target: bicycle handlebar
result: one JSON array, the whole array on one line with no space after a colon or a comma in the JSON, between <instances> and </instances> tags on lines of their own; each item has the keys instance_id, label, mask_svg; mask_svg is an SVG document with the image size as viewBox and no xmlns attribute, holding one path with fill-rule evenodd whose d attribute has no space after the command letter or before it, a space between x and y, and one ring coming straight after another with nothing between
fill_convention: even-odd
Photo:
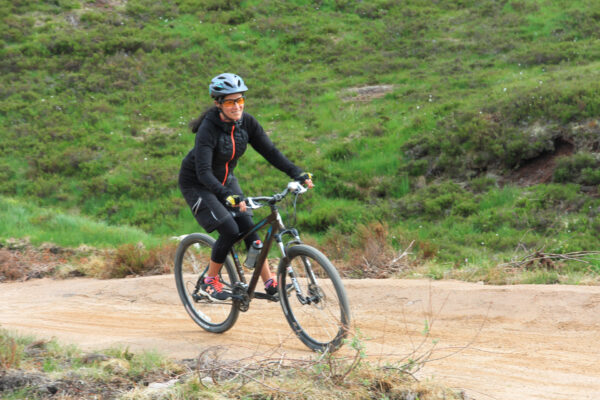
<instances>
[{"instance_id":1,"label":"bicycle handlebar","mask_svg":"<svg viewBox=\"0 0 600 400\"><path fill-rule=\"evenodd\" d=\"M281 193L277 193L272 196L265 196L249 197L245 199L248 208L253 209L257 209L265 206L259 202L264 201L270 204L274 204L282 200L290 193L298 195L306 192L308 189L304 187L300 182L292 181L287 184L287 186Z\"/></svg>"}]
</instances>

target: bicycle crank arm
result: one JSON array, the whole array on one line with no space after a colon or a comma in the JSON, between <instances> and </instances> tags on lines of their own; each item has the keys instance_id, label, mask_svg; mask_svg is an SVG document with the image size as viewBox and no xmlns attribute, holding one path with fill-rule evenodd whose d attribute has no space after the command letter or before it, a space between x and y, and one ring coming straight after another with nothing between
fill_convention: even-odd
<instances>
[{"instance_id":1,"label":"bicycle crank arm","mask_svg":"<svg viewBox=\"0 0 600 400\"><path fill-rule=\"evenodd\" d=\"M194 293L191 295L194 302L198 302L204 300L208 300L210 299L206 296L199 293Z\"/></svg>"},{"instance_id":2,"label":"bicycle crank arm","mask_svg":"<svg viewBox=\"0 0 600 400\"><path fill-rule=\"evenodd\" d=\"M266 293L259 292L255 292L254 295L255 298L260 299L264 299L275 302L279 301L279 297L278 294L274 295L270 295Z\"/></svg>"}]
</instances>

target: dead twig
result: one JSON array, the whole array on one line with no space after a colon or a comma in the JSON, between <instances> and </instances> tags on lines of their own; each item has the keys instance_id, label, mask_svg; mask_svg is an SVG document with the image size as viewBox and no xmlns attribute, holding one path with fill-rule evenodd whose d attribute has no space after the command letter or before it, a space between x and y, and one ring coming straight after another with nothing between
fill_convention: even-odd
<instances>
[{"instance_id":1,"label":"dead twig","mask_svg":"<svg viewBox=\"0 0 600 400\"><path fill-rule=\"evenodd\" d=\"M566 253L562 254L558 253L544 253L541 249L533 253L521 258L522 259L513 261L499 265L502 267L509 267L521 269L524 268L532 268L537 265L550 269L558 269L561 267L555 263L557 261L575 261L590 265L592 263L584 258L594 256L600 256L600 251L582 251Z\"/></svg>"},{"instance_id":2,"label":"dead twig","mask_svg":"<svg viewBox=\"0 0 600 400\"><path fill-rule=\"evenodd\" d=\"M414 239L401 254L397 257L392 260L390 264L393 265L394 265L403 258L412 253L409 252L415 242Z\"/></svg>"},{"instance_id":3,"label":"dead twig","mask_svg":"<svg viewBox=\"0 0 600 400\"><path fill-rule=\"evenodd\" d=\"M255 382L267 388L272 391L276 392L290 395L295 394L299 394L296 392L292 392L283 390L279 388L276 388L265 383L260 380L255 378L249 374L238 371L233 371L226 368L222 368L223 371L239 376L243 376L243 377ZM238 390L242 388L240 387L239 386Z\"/></svg>"},{"instance_id":4,"label":"dead twig","mask_svg":"<svg viewBox=\"0 0 600 400\"><path fill-rule=\"evenodd\" d=\"M407 256L411 254L410 250L416 241L412 241L404 250L399 250L397 256L390 254L391 252L387 247L378 242L370 241L363 253L360 257L362 262L356 265L355 270L357 275L379 279L387 278L395 273L401 272L407 268L408 264L405 260Z\"/></svg>"}]
</instances>

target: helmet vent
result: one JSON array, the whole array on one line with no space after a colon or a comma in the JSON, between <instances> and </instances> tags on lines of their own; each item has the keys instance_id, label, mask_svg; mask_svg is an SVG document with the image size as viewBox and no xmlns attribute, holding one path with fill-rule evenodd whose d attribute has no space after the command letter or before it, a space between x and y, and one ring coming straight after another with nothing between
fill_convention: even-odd
<instances>
[{"instance_id":1,"label":"helmet vent","mask_svg":"<svg viewBox=\"0 0 600 400\"><path fill-rule=\"evenodd\" d=\"M212 79L212 80L209 86L209 92L212 97L219 96L219 97L230 94L244 92L248 90L242 78L234 74L228 73L223 73Z\"/></svg>"}]
</instances>

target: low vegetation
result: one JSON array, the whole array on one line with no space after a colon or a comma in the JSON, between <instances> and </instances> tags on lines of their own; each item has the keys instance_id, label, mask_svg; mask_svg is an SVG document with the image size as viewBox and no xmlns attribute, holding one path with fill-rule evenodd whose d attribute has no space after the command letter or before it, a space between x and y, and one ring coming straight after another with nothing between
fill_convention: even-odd
<instances>
[{"instance_id":1,"label":"low vegetation","mask_svg":"<svg viewBox=\"0 0 600 400\"><path fill-rule=\"evenodd\" d=\"M155 352L132 353L128 349L114 348L96 352L85 352L73 346L63 346L57 342L19 336L0 328L0 394L3 399L82 398L127 399L180 399L191 398L236 399L360 399L383 398L403 400L414 399L465 399L464 394L433 383L420 382L412 375L422 364L423 360L410 360L382 365L369 362L365 357L360 341L356 340L349 344L356 351L353 357L323 355L308 359L291 359L279 357L256 356L238 360L224 360L219 348L207 348L195 359L177 361L166 358Z\"/></svg>"},{"instance_id":2,"label":"low vegetation","mask_svg":"<svg viewBox=\"0 0 600 400\"><path fill-rule=\"evenodd\" d=\"M431 255L440 250L429 242L411 242L407 247L399 249L391 243L388 237L397 242L405 240L390 234L389 227L381 222L357 226L356 242L349 249L344 239L330 240L325 244L328 254L344 278L407 278L458 279L466 281L496 284L537 283L600 284L600 273L597 266L600 259L600 251L571 251L572 247L559 248L561 252L539 251L524 249L516 249L505 263L481 242L481 252L476 259L463 259L460 264L449 262L441 263ZM10 239L0 242L0 282L48 277L60 278L89 277L104 279L172 273L174 255L178 242L176 238L148 245L141 241L134 244L128 243L105 248L88 246L62 247L47 241L35 246L27 237L23 239ZM483 240L500 240L498 234L487 235ZM422 259L415 257L415 245L422 254ZM82 217L81 222L85 227L90 221ZM279 263L275 257L270 263L274 267ZM74 232L82 228L76 225ZM127 227L122 233L129 232Z\"/></svg>"}]
</instances>

